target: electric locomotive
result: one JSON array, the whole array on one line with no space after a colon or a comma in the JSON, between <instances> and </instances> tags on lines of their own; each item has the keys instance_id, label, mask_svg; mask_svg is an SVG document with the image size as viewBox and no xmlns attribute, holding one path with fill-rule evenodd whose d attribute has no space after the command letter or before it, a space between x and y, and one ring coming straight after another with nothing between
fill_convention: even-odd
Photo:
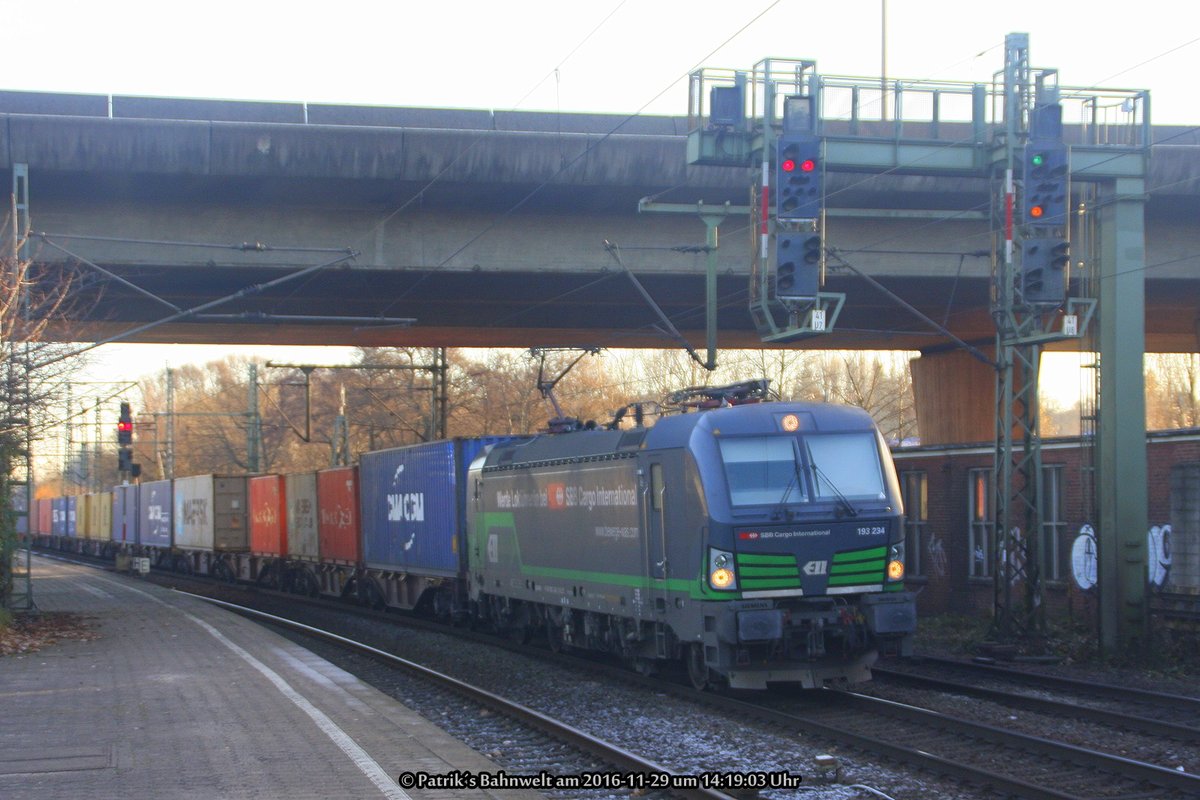
<instances>
[{"instance_id":1,"label":"electric locomotive","mask_svg":"<svg viewBox=\"0 0 1200 800\"><path fill-rule=\"evenodd\" d=\"M903 589L904 557L901 499L889 452L870 416L861 409L825 404L786 402L731 405L661 418L652 428L584 430L498 445L472 463L468 479L468 594L475 614L520 637L542 630L554 648L573 647L613 652L646 672L670 660L682 660L694 685L760 689L776 681L814 687L867 680L880 650L908 653L915 628L915 598Z\"/></svg>"}]
</instances>

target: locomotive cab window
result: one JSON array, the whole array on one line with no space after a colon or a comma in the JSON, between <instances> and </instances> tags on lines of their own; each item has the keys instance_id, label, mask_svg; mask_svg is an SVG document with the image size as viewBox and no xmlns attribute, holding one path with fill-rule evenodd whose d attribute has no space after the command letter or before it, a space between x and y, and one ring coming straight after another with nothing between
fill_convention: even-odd
<instances>
[{"instance_id":1,"label":"locomotive cab window","mask_svg":"<svg viewBox=\"0 0 1200 800\"><path fill-rule=\"evenodd\" d=\"M663 507L663 494L665 486L663 476L663 470L662 465L658 463L651 464L650 472L651 478L651 507L654 512L662 511Z\"/></svg>"},{"instance_id":2,"label":"locomotive cab window","mask_svg":"<svg viewBox=\"0 0 1200 800\"><path fill-rule=\"evenodd\" d=\"M886 499L877 441L872 433L839 433L833 434L809 435L805 440L810 462L814 469L814 483L818 498L836 497L839 493L848 498Z\"/></svg>"},{"instance_id":3,"label":"locomotive cab window","mask_svg":"<svg viewBox=\"0 0 1200 800\"><path fill-rule=\"evenodd\" d=\"M799 476L794 438L774 436L731 439L721 439L719 443L733 506L778 504L785 501L807 501L807 489Z\"/></svg>"}]
</instances>

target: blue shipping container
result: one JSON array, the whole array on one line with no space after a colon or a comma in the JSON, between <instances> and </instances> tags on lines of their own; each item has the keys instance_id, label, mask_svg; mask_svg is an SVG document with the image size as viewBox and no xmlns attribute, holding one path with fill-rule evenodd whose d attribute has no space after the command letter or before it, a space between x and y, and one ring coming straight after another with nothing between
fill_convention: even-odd
<instances>
[{"instance_id":1,"label":"blue shipping container","mask_svg":"<svg viewBox=\"0 0 1200 800\"><path fill-rule=\"evenodd\" d=\"M69 537L78 537L77 524L78 496L68 496L66 499L66 524L65 535Z\"/></svg>"},{"instance_id":2,"label":"blue shipping container","mask_svg":"<svg viewBox=\"0 0 1200 800\"><path fill-rule=\"evenodd\" d=\"M168 479L141 484L138 496L138 543L147 546L170 547L172 543L171 537L172 527L172 481Z\"/></svg>"},{"instance_id":3,"label":"blue shipping container","mask_svg":"<svg viewBox=\"0 0 1200 800\"><path fill-rule=\"evenodd\" d=\"M117 486L113 488L112 495L113 500L112 519L112 538L113 542L133 544L138 541L138 491L140 487L135 484Z\"/></svg>"},{"instance_id":4,"label":"blue shipping container","mask_svg":"<svg viewBox=\"0 0 1200 800\"><path fill-rule=\"evenodd\" d=\"M52 512L51 533L55 536L67 536L67 502L65 497L54 497L51 502Z\"/></svg>"},{"instance_id":5,"label":"blue shipping container","mask_svg":"<svg viewBox=\"0 0 1200 800\"><path fill-rule=\"evenodd\" d=\"M440 441L363 454L360 459L360 490L362 513L362 558L369 567L438 576L453 576L460 572L463 552L466 474L471 462L488 445L510 441L514 437L489 437Z\"/></svg>"}]
</instances>

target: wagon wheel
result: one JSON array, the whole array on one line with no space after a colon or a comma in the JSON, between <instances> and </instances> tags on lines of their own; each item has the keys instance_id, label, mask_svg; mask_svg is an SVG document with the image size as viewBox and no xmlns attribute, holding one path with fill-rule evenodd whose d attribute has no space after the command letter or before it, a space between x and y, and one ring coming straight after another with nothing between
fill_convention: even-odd
<instances>
[{"instance_id":1,"label":"wagon wheel","mask_svg":"<svg viewBox=\"0 0 1200 800\"><path fill-rule=\"evenodd\" d=\"M383 591L375 579L368 577L362 581L361 591L365 606L366 605L373 610L380 611L386 608L387 602Z\"/></svg>"},{"instance_id":2,"label":"wagon wheel","mask_svg":"<svg viewBox=\"0 0 1200 800\"><path fill-rule=\"evenodd\" d=\"M222 558L213 562L213 574L218 580L230 583L236 582L236 577L230 565Z\"/></svg>"},{"instance_id":3,"label":"wagon wheel","mask_svg":"<svg viewBox=\"0 0 1200 800\"><path fill-rule=\"evenodd\" d=\"M709 670L705 660L703 644L697 642L690 645L685 656L688 675L693 687L699 691L704 691L711 686Z\"/></svg>"}]
</instances>

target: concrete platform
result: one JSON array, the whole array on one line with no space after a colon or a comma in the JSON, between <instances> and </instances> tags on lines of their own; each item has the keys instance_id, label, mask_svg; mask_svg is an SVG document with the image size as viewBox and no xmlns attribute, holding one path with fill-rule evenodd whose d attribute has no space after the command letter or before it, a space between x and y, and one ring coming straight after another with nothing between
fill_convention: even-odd
<instances>
[{"instance_id":1,"label":"concrete platform","mask_svg":"<svg viewBox=\"0 0 1200 800\"><path fill-rule=\"evenodd\" d=\"M229 612L133 578L34 556L34 598L41 610L76 612L93 617L99 640L60 642L34 654L0 658L0 797L10 800L181 798L390 798L394 800L497 797L506 800L529 800L538 794L512 791L401 789L395 781L400 772L495 772L498 767L403 705L305 649Z\"/></svg>"}]
</instances>

